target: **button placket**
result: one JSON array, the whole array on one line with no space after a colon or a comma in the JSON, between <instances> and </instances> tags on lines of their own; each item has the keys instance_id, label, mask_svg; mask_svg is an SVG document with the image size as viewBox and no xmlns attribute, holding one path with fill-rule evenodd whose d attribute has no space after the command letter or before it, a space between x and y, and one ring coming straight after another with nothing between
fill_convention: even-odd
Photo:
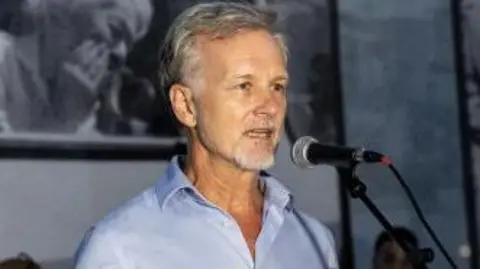
<instances>
[{"instance_id":1,"label":"button placket","mask_svg":"<svg viewBox=\"0 0 480 269\"><path fill-rule=\"evenodd\" d=\"M203 219L216 231L222 236L224 237L238 255L240 259L245 263L242 265L253 269L254 263L251 255L242 233L235 220L227 213L221 209L199 198L194 198L196 195L188 195L190 199L186 199L188 204L198 212L202 211Z\"/></svg>"}]
</instances>

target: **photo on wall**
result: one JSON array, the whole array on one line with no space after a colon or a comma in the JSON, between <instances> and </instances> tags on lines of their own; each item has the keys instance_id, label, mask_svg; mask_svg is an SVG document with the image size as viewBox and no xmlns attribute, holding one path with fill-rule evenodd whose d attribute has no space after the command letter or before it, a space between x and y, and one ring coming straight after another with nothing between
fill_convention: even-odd
<instances>
[{"instance_id":1,"label":"photo on wall","mask_svg":"<svg viewBox=\"0 0 480 269\"><path fill-rule=\"evenodd\" d=\"M42 149L48 152L64 149L68 151L142 149L140 148L161 149L176 145L181 138L174 125L169 121L156 87L157 53L161 39L150 33L154 21L165 20L168 10L149 0L118 1L114 0L54 0L32 1L5 0L0 3L0 147L7 147L12 152L34 152Z\"/></svg>"},{"instance_id":2,"label":"photo on wall","mask_svg":"<svg viewBox=\"0 0 480 269\"><path fill-rule=\"evenodd\" d=\"M0 147L3 157L43 157L64 158L68 157L107 158L168 158L173 154L185 149L184 138L167 109L167 103L158 82L159 51L168 26L175 16L188 6L202 1L176 0L159 1L153 0L1 0L0 5Z\"/></svg>"}]
</instances>

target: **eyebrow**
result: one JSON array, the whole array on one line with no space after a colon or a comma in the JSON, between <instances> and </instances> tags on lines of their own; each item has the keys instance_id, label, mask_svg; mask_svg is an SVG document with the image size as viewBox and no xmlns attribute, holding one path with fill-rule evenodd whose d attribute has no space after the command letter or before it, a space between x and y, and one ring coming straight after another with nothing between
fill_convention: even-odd
<instances>
[{"instance_id":1,"label":"eyebrow","mask_svg":"<svg viewBox=\"0 0 480 269\"><path fill-rule=\"evenodd\" d=\"M277 75L271 80L274 81L288 81L289 79L288 75ZM249 74L245 74L243 75L237 75L233 77L236 79L253 79L253 75Z\"/></svg>"},{"instance_id":2,"label":"eyebrow","mask_svg":"<svg viewBox=\"0 0 480 269\"><path fill-rule=\"evenodd\" d=\"M276 81L282 80L285 81L289 81L289 79L288 75L277 75L279 76L275 76L273 80Z\"/></svg>"}]
</instances>

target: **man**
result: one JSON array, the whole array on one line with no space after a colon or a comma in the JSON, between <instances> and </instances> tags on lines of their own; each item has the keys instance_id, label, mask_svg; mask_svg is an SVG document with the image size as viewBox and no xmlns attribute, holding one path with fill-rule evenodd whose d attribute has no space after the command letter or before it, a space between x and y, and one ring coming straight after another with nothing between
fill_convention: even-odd
<instances>
[{"instance_id":1,"label":"man","mask_svg":"<svg viewBox=\"0 0 480 269\"><path fill-rule=\"evenodd\" d=\"M413 269L412 265L409 260L402 248L398 244L385 230L378 237L375 243L375 251L373 259L373 269ZM394 234L400 238L406 241L406 243L412 245L410 246L418 247L418 241L415 235L409 230L405 228L401 227L394 227Z\"/></svg>"},{"instance_id":2,"label":"man","mask_svg":"<svg viewBox=\"0 0 480 269\"><path fill-rule=\"evenodd\" d=\"M261 171L272 166L283 125L286 107L286 89L288 81L286 66L286 50L281 36L274 31L274 16L247 4L223 3L206 3L196 5L183 12L174 22L166 37L162 79L167 88L173 114L184 128L188 138L188 155L174 157L163 177L156 184L111 214L91 229L78 250L76 260L76 269L123 268L207 268L211 269L240 268L278 269L285 268L338 268L333 239L327 228L295 208L290 192L271 176Z\"/></svg>"},{"instance_id":3,"label":"man","mask_svg":"<svg viewBox=\"0 0 480 269\"><path fill-rule=\"evenodd\" d=\"M127 53L136 41L145 35L152 13L150 0L76 0L68 1L62 0L26 1L15 4L21 7L12 8L14 25L0 34L0 131L61 133L92 132L92 129L99 129L103 132L109 132L111 128L105 127L107 115L111 122L116 121L113 117L118 116L118 97L121 86L122 70Z\"/></svg>"}]
</instances>

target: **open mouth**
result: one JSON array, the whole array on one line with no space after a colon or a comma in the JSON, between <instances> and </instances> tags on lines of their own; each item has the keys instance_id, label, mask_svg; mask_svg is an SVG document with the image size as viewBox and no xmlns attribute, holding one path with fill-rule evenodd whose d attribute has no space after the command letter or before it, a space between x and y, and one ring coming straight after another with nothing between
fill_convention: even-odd
<instances>
[{"instance_id":1,"label":"open mouth","mask_svg":"<svg viewBox=\"0 0 480 269\"><path fill-rule=\"evenodd\" d=\"M258 138L265 139L273 137L274 131L273 129L267 128L256 128L258 129L253 129L249 130L246 132L245 133L246 136L252 138Z\"/></svg>"}]
</instances>

